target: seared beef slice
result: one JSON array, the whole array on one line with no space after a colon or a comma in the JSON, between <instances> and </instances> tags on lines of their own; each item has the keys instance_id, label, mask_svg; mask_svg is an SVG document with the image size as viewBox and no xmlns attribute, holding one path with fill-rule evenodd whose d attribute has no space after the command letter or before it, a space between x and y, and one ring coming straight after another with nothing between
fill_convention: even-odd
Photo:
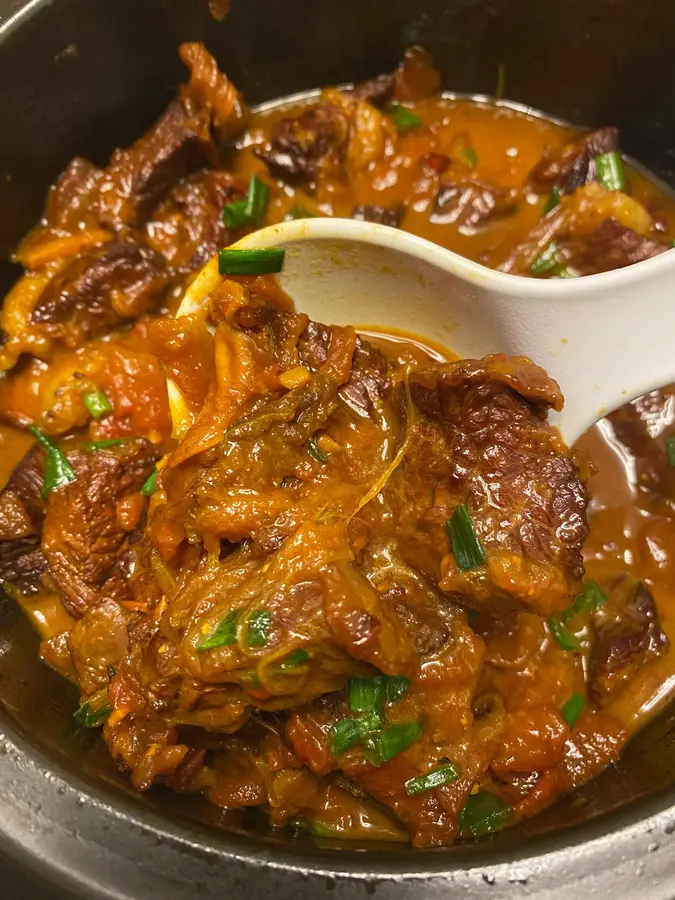
<instances>
[{"instance_id":1,"label":"seared beef slice","mask_svg":"<svg viewBox=\"0 0 675 900\"><path fill-rule=\"evenodd\" d=\"M44 513L41 495L43 476L43 464L41 451L32 448L17 467L0 496L0 583L14 585L25 594L36 593L47 564L40 549L40 534Z\"/></svg>"}]
</instances>

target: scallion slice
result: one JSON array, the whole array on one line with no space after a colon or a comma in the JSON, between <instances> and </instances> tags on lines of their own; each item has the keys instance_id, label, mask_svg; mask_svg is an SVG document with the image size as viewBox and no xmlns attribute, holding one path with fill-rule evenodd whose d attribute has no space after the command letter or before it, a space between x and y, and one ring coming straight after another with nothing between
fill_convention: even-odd
<instances>
[{"instance_id":1,"label":"scallion slice","mask_svg":"<svg viewBox=\"0 0 675 900\"><path fill-rule=\"evenodd\" d=\"M308 653L304 649L298 648L290 653L279 665L279 669L283 671L289 671L294 670L308 661L310 657Z\"/></svg>"},{"instance_id":2,"label":"scallion slice","mask_svg":"<svg viewBox=\"0 0 675 900\"><path fill-rule=\"evenodd\" d=\"M349 679L349 699L350 707L353 712L364 712L375 711L379 713L382 709L383 697L383 676L376 676L372 678L354 677Z\"/></svg>"},{"instance_id":3,"label":"scallion slice","mask_svg":"<svg viewBox=\"0 0 675 900\"><path fill-rule=\"evenodd\" d=\"M468 508L465 504L459 504L455 509L452 516L446 523L446 528L457 563L461 570L466 571L485 565L486 561L485 551L476 533Z\"/></svg>"},{"instance_id":4,"label":"scallion slice","mask_svg":"<svg viewBox=\"0 0 675 900\"><path fill-rule=\"evenodd\" d=\"M547 622L549 627L562 649L568 651L581 651L581 646L579 640L576 636L564 623L561 615L556 614L548 618Z\"/></svg>"},{"instance_id":5,"label":"scallion slice","mask_svg":"<svg viewBox=\"0 0 675 900\"><path fill-rule=\"evenodd\" d=\"M98 419L112 411L112 406L104 392L100 388L96 388L83 394L82 399L85 406L94 419Z\"/></svg>"},{"instance_id":6,"label":"scallion slice","mask_svg":"<svg viewBox=\"0 0 675 900\"><path fill-rule=\"evenodd\" d=\"M491 792L483 791L469 796L461 813L459 819L461 831L464 835L478 837L494 832L514 817L514 809L499 797Z\"/></svg>"},{"instance_id":7,"label":"scallion slice","mask_svg":"<svg viewBox=\"0 0 675 900\"><path fill-rule=\"evenodd\" d=\"M400 104L391 102L386 106L385 111L391 118L398 132L404 132L419 127L422 123L422 119L413 112Z\"/></svg>"},{"instance_id":8,"label":"scallion slice","mask_svg":"<svg viewBox=\"0 0 675 900\"><path fill-rule=\"evenodd\" d=\"M253 612L249 618L247 636L247 642L249 647L266 647L268 634L271 625L272 619L271 613L266 610L258 610Z\"/></svg>"},{"instance_id":9,"label":"scallion slice","mask_svg":"<svg viewBox=\"0 0 675 900\"><path fill-rule=\"evenodd\" d=\"M87 728L93 728L98 727L103 724L109 717L113 710L112 706L108 705L98 709L93 709L90 705L88 701L84 701L73 715L76 721L81 725Z\"/></svg>"},{"instance_id":10,"label":"scallion slice","mask_svg":"<svg viewBox=\"0 0 675 900\"><path fill-rule=\"evenodd\" d=\"M377 767L386 762L405 750L420 739L422 732L421 724L417 720L393 725L383 732L367 735L361 739L366 760Z\"/></svg>"},{"instance_id":11,"label":"scallion slice","mask_svg":"<svg viewBox=\"0 0 675 900\"><path fill-rule=\"evenodd\" d=\"M42 491L42 496L46 497L52 490L62 487L76 480L77 475L64 454L57 446L34 425L29 425L28 430L35 438L38 443L45 451L46 455L45 468Z\"/></svg>"},{"instance_id":12,"label":"scallion slice","mask_svg":"<svg viewBox=\"0 0 675 900\"><path fill-rule=\"evenodd\" d=\"M318 217L317 215L301 205L295 205L289 209L284 218L285 221L292 221L301 219Z\"/></svg>"},{"instance_id":13,"label":"scallion slice","mask_svg":"<svg viewBox=\"0 0 675 900\"><path fill-rule=\"evenodd\" d=\"M625 191L626 187L626 179L624 165L620 153L614 151L597 156L594 161L596 170L597 179L607 190L614 191Z\"/></svg>"},{"instance_id":14,"label":"scallion slice","mask_svg":"<svg viewBox=\"0 0 675 900\"><path fill-rule=\"evenodd\" d=\"M577 693L573 693L569 699L562 705L562 714L565 721L571 729L573 729L583 709L585 702L584 695Z\"/></svg>"},{"instance_id":15,"label":"scallion slice","mask_svg":"<svg viewBox=\"0 0 675 900\"><path fill-rule=\"evenodd\" d=\"M383 686L386 702L392 705L396 703L405 695L409 688L412 679L405 676L399 675L393 676L384 676Z\"/></svg>"},{"instance_id":16,"label":"scallion slice","mask_svg":"<svg viewBox=\"0 0 675 900\"><path fill-rule=\"evenodd\" d=\"M369 711L359 718L342 720L334 726L331 741L331 749L334 755L338 755L344 752L366 736L381 729L382 723L380 715L374 711Z\"/></svg>"},{"instance_id":17,"label":"scallion slice","mask_svg":"<svg viewBox=\"0 0 675 900\"><path fill-rule=\"evenodd\" d=\"M328 463L328 455L319 448L315 438L311 438L307 444L308 453L317 461L323 464Z\"/></svg>"},{"instance_id":18,"label":"scallion slice","mask_svg":"<svg viewBox=\"0 0 675 900\"><path fill-rule=\"evenodd\" d=\"M285 254L285 250L280 248L248 249L227 248L219 251L218 258L219 274L224 275L228 274L249 275L257 275L273 273L282 271Z\"/></svg>"},{"instance_id":19,"label":"scallion slice","mask_svg":"<svg viewBox=\"0 0 675 900\"><path fill-rule=\"evenodd\" d=\"M547 200L546 204L544 208L544 215L548 214L551 210L557 207L560 203L561 196L558 187L554 186Z\"/></svg>"},{"instance_id":20,"label":"scallion slice","mask_svg":"<svg viewBox=\"0 0 675 900\"><path fill-rule=\"evenodd\" d=\"M458 768L450 762L425 774L412 778L405 782L405 787L407 794L411 796L438 788L457 780L460 774Z\"/></svg>"},{"instance_id":21,"label":"scallion slice","mask_svg":"<svg viewBox=\"0 0 675 900\"><path fill-rule=\"evenodd\" d=\"M245 226L249 223L247 212L247 207L248 203L247 199L242 199L231 203L225 206L223 212L223 222L229 228L237 228Z\"/></svg>"},{"instance_id":22,"label":"scallion slice","mask_svg":"<svg viewBox=\"0 0 675 900\"><path fill-rule=\"evenodd\" d=\"M675 435L669 435L665 441L666 450L670 466L675 467Z\"/></svg>"},{"instance_id":23,"label":"scallion slice","mask_svg":"<svg viewBox=\"0 0 675 900\"><path fill-rule=\"evenodd\" d=\"M113 438L111 439L106 439L98 441L83 442L79 445L79 449L85 452L92 452L97 450L106 449L127 443L131 439L127 438Z\"/></svg>"},{"instance_id":24,"label":"scallion slice","mask_svg":"<svg viewBox=\"0 0 675 900\"><path fill-rule=\"evenodd\" d=\"M600 586L594 581L589 579L584 584L584 590L575 600L570 610L566 610L562 615L562 620L567 621L575 614L587 612L593 612L608 602L607 596Z\"/></svg>"},{"instance_id":25,"label":"scallion slice","mask_svg":"<svg viewBox=\"0 0 675 900\"><path fill-rule=\"evenodd\" d=\"M156 482L158 473L156 468L150 475L142 486L141 489L141 493L145 496L150 496L157 490L157 486Z\"/></svg>"},{"instance_id":26,"label":"scallion slice","mask_svg":"<svg viewBox=\"0 0 675 900\"><path fill-rule=\"evenodd\" d=\"M268 185L257 176L253 175L250 179L249 183L248 194L246 200L246 214L250 222L257 225L261 224L263 220L269 197L269 190Z\"/></svg>"},{"instance_id":27,"label":"scallion slice","mask_svg":"<svg viewBox=\"0 0 675 900\"><path fill-rule=\"evenodd\" d=\"M475 169L478 163L478 154L474 148L464 147L459 150L460 155L464 161L471 169Z\"/></svg>"},{"instance_id":28,"label":"scallion slice","mask_svg":"<svg viewBox=\"0 0 675 900\"><path fill-rule=\"evenodd\" d=\"M506 75L505 70L505 64L499 61L498 65L497 80L495 90L495 98L499 100L503 99L505 92L505 79Z\"/></svg>"},{"instance_id":29,"label":"scallion slice","mask_svg":"<svg viewBox=\"0 0 675 900\"><path fill-rule=\"evenodd\" d=\"M531 265L531 273L534 275L542 275L550 272L559 265L558 254L558 247L555 241L552 241Z\"/></svg>"},{"instance_id":30,"label":"scallion slice","mask_svg":"<svg viewBox=\"0 0 675 900\"><path fill-rule=\"evenodd\" d=\"M221 621L210 636L196 645L196 650L200 652L224 646L230 646L237 643L237 627L240 611L236 609L230 611Z\"/></svg>"}]
</instances>

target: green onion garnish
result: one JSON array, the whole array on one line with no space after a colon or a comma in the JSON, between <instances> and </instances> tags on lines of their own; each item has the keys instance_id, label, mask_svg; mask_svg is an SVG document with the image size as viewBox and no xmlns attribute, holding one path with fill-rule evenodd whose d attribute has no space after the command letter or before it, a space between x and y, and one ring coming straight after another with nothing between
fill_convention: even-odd
<instances>
[{"instance_id":1,"label":"green onion garnish","mask_svg":"<svg viewBox=\"0 0 675 900\"><path fill-rule=\"evenodd\" d=\"M353 677L349 679L349 699L350 709L354 712L368 712L373 711L380 712L382 708L383 698L383 677L378 675L373 678Z\"/></svg>"},{"instance_id":2,"label":"green onion garnish","mask_svg":"<svg viewBox=\"0 0 675 900\"><path fill-rule=\"evenodd\" d=\"M324 464L327 463L329 458L327 454L319 448L315 438L310 438L307 444L308 453L317 461Z\"/></svg>"},{"instance_id":3,"label":"green onion garnish","mask_svg":"<svg viewBox=\"0 0 675 900\"><path fill-rule=\"evenodd\" d=\"M257 176L253 175L250 179L246 204L246 214L250 222L257 225L262 223L267 205L269 196L269 190L268 185Z\"/></svg>"},{"instance_id":4,"label":"green onion garnish","mask_svg":"<svg viewBox=\"0 0 675 900\"><path fill-rule=\"evenodd\" d=\"M45 470L42 491L42 496L46 497L52 490L62 487L76 480L77 476L75 472L62 451L34 425L29 425L28 430L35 438L38 443L46 452Z\"/></svg>"},{"instance_id":5,"label":"green onion garnish","mask_svg":"<svg viewBox=\"0 0 675 900\"><path fill-rule=\"evenodd\" d=\"M378 767L405 750L420 739L422 732L421 724L416 721L394 724L384 732L367 735L361 739L365 758L371 765Z\"/></svg>"},{"instance_id":6,"label":"green onion garnish","mask_svg":"<svg viewBox=\"0 0 675 900\"><path fill-rule=\"evenodd\" d=\"M505 64L501 61L498 65L497 80L495 90L495 97L498 101L504 98L505 92Z\"/></svg>"},{"instance_id":7,"label":"green onion garnish","mask_svg":"<svg viewBox=\"0 0 675 900\"><path fill-rule=\"evenodd\" d=\"M548 618L547 623L562 649L568 651L581 651L581 646L579 640L573 632L563 623L562 616L557 614Z\"/></svg>"},{"instance_id":8,"label":"green onion garnish","mask_svg":"<svg viewBox=\"0 0 675 900\"><path fill-rule=\"evenodd\" d=\"M295 670L309 660L309 654L303 649L300 648L293 651L279 664L278 668L283 671Z\"/></svg>"},{"instance_id":9,"label":"green onion garnish","mask_svg":"<svg viewBox=\"0 0 675 900\"><path fill-rule=\"evenodd\" d=\"M247 642L249 647L262 647L266 646L268 633L271 625L272 619L271 613L266 610L256 610L251 615L248 623Z\"/></svg>"},{"instance_id":10,"label":"green onion garnish","mask_svg":"<svg viewBox=\"0 0 675 900\"><path fill-rule=\"evenodd\" d=\"M249 223L247 212L248 199L243 199L231 203L225 206L223 212L223 222L229 228L237 228L245 226Z\"/></svg>"},{"instance_id":11,"label":"green onion garnish","mask_svg":"<svg viewBox=\"0 0 675 900\"><path fill-rule=\"evenodd\" d=\"M83 403L94 419L98 419L112 411L112 406L102 389L96 388L82 395Z\"/></svg>"},{"instance_id":12,"label":"green onion garnish","mask_svg":"<svg viewBox=\"0 0 675 900\"><path fill-rule=\"evenodd\" d=\"M465 504L459 504L455 509L451 518L446 522L446 528L458 566L464 571L485 565L486 561L485 551L476 533L468 508Z\"/></svg>"},{"instance_id":13,"label":"green onion garnish","mask_svg":"<svg viewBox=\"0 0 675 900\"><path fill-rule=\"evenodd\" d=\"M558 264L558 246L554 240L550 243L531 265L531 273L535 275L540 275L545 274L553 270Z\"/></svg>"},{"instance_id":14,"label":"green onion garnish","mask_svg":"<svg viewBox=\"0 0 675 900\"><path fill-rule=\"evenodd\" d=\"M237 643L237 627L240 610L236 609L230 611L221 621L209 637L196 645L196 650L200 652L224 646L229 646Z\"/></svg>"},{"instance_id":15,"label":"green onion garnish","mask_svg":"<svg viewBox=\"0 0 675 900\"><path fill-rule=\"evenodd\" d=\"M411 679L405 676L384 676L383 686L386 702L393 705L399 701L407 692L411 683Z\"/></svg>"},{"instance_id":16,"label":"green onion garnish","mask_svg":"<svg viewBox=\"0 0 675 900\"><path fill-rule=\"evenodd\" d=\"M562 714L565 721L571 729L573 729L581 713L585 703L584 696L578 693L574 693L562 706Z\"/></svg>"},{"instance_id":17,"label":"green onion garnish","mask_svg":"<svg viewBox=\"0 0 675 900\"><path fill-rule=\"evenodd\" d=\"M338 755L344 752L366 736L381 729L382 723L380 715L373 710L356 719L343 719L333 727L331 742L331 749L334 755Z\"/></svg>"},{"instance_id":18,"label":"green onion garnish","mask_svg":"<svg viewBox=\"0 0 675 900\"><path fill-rule=\"evenodd\" d=\"M74 718L78 723L87 728L94 728L103 724L109 717L114 708L108 705L98 709L92 709L88 701L84 701L73 715Z\"/></svg>"},{"instance_id":19,"label":"green onion garnish","mask_svg":"<svg viewBox=\"0 0 675 900\"><path fill-rule=\"evenodd\" d=\"M156 491L157 487L156 481L158 473L156 468L150 475L142 486L141 489L141 493L146 496L150 496Z\"/></svg>"},{"instance_id":20,"label":"green onion garnish","mask_svg":"<svg viewBox=\"0 0 675 900\"><path fill-rule=\"evenodd\" d=\"M102 449L105 449L121 445L126 443L131 439L127 438L114 438L97 441L85 442L79 444L79 449L85 452L90 452Z\"/></svg>"},{"instance_id":21,"label":"green onion garnish","mask_svg":"<svg viewBox=\"0 0 675 900\"><path fill-rule=\"evenodd\" d=\"M281 272L286 250L278 248L256 249L247 249L227 248L219 251L218 256L219 274L224 275L228 274L249 275L256 275Z\"/></svg>"},{"instance_id":22,"label":"green onion garnish","mask_svg":"<svg viewBox=\"0 0 675 900\"><path fill-rule=\"evenodd\" d=\"M626 185L626 180L623 162L620 153L613 151L598 156L594 159L595 164L597 179L607 190L614 191L625 191Z\"/></svg>"},{"instance_id":23,"label":"green onion garnish","mask_svg":"<svg viewBox=\"0 0 675 900\"><path fill-rule=\"evenodd\" d=\"M561 197L558 187L554 186L546 202L544 209L544 215L548 214L550 211L559 205Z\"/></svg>"},{"instance_id":24,"label":"green onion garnish","mask_svg":"<svg viewBox=\"0 0 675 900\"><path fill-rule=\"evenodd\" d=\"M480 621L480 613L475 609L469 609L467 612L467 620L469 625L472 626L476 624Z\"/></svg>"},{"instance_id":25,"label":"green onion garnish","mask_svg":"<svg viewBox=\"0 0 675 900\"><path fill-rule=\"evenodd\" d=\"M515 815L512 807L496 795L490 792L479 792L468 797L459 819L460 828L463 834L478 837L491 833L507 823Z\"/></svg>"},{"instance_id":26,"label":"green onion garnish","mask_svg":"<svg viewBox=\"0 0 675 900\"><path fill-rule=\"evenodd\" d=\"M432 790L455 781L459 776L459 770L449 760L448 763L437 768L423 775L415 777L405 782L406 793L410 796Z\"/></svg>"},{"instance_id":27,"label":"green onion garnish","mask_svg":"<svg viewBox=\"0 0 675 900\"><path fill-rule=\"evenodd\" d=\"M400 104L396 103L391 103L386 106L385 111L391 118L398 132L402 132L419 127L422 123L422 119L413 112Z\"/></svg>"},{"instance_id":28,"label":"green onion garnish","mask_svg":"<svg viewBox=\"0 0 675 900\"><path fill-rule=\"evenodd\" d=\"M607 596L600 586L596 582L589 579L584 584L584 591L575 600L570 610L566 610L562 615L562 620L567 621L575 614L587 612L593 612L608 602Z\"/></svg>"},{"instance_id":29,"label":"green onion garnish","mask_svg":"<svg viewBox=\"0 0 675 900\"><path fill-rule=\"evenodd\" d=\"M317 215L304 207L300 205L295 205L289 209L284 218L285 221L292 221L301 219L318 217Z\"/></svg>"},{"instance_id":30,"label":"green onion garnish","mask_svg":"<svg viewBox=\"0 0 675 900\"><path fill-rule=\"evenodd\" d=\"M567 266L560 266L552 272L556 277L566 279L575 278L579 277L579 273L574 270L574 269Z\"/></svg>"},{"instance_id":31,"label":"green onion garnish","mask_svg":"<svg viewBox=\"0 0 675 900\"><path fill-rule=\"evenodd\" d=\"M478 156L476 150L472 148L463 148L458 152L462 157L466 163L471 169L475 169L478 163Z\"/></svg>"},{"instance_id":32,"label":"green onion garnish","mask_svg":"<svg viewBox=\"0 0 675 900\"><path fill-rule=\"evenodd\" d=\"M669 435L665 441L666 450L670 466L675 467L675 435Z\"/></svg>"}]
</instances>

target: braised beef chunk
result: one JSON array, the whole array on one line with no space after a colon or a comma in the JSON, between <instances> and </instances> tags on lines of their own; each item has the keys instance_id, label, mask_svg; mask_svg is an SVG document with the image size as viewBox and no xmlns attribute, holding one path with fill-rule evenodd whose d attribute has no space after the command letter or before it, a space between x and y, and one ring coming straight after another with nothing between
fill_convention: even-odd
<instances>
[{"instance_id":1,"label":"braised beef chunk","mask_svg":"<svg viewBox=\"0 0 675 900\"><path fill-rule=\"evenodd\" d=\"M78 230L97 227L100 225L98 205L100 189L105 179L105 173L86 159L75 157L50 190L45 210L45 223L53 229L74 235Z\"/></svg>"},{"instance_id":2,"label":"braised beef chunk","mask_svg":"<svg viewBox=\"0 0 675 900\"><path fill-rule=\"evenodd\" d=\"M506 215L514 211L514 205L509 193L500 188L473 179L465 182L448 182L440 185L430 217L430 221L435 224L456 224L460 229L469 233L482 224L493 215Z\"/></svg>"},{"instance_id":3,"label":"braised beef chunk","mask_svg":"<svg viewBox=\"0 0 675 900\"><path fill-rule=\"evenodd\" d=\"M397 228L399 227L405 209L401 206L388 208L376 205L359 205L353 209L351 217L358 220L371 222Z\"/></svg>"},{"instance_id":4,"label":"braised beef chunk","mask_svg":"<svg viewBox=\"0 0 675 900\"><path fill-rule=\"evenodd\" d=\"M75 624L68 638L72 662L81 692L84 696L89 696L108 684L110 669L116 667L126 654L129 644L127 629L130 614L115 600L103 597L98 605L87 608L82 619Z\"/></svg>"},{"instance_id":5,"label":"braised beef chunk","mask_svg":"<svg viewBox=\"0 0 675 900\"><path fill-rule=\"evenodd\" d=\"M87 609L107 598L119 601L132 599L121 556L125 546L126 535L116 516L116 503L128 494L138 491L152 471L156 457L152 444L143 439L135 439L121 445L93 452L69 451L67 457L78 477L75 481L50 493L47 503L42 540L42 550L49 564L51 577L63 597L64 606L74 616L81 617Z\"/></svg>"},{"instance_id":6,"label":"braised beef chunk","mask_svg":"<svg viewBox=\"0 0 675 900\"><path fill-rule=\"evenodd\" d=\"M662 630L653 597L648 587L642 582L636 582L624 575L610 592L609 601L596 612L596 638L592 661L592 689L594 698L602 705L608 705L624 689L640 668L665 653L669 646L668 639Z\"/></svg>"},{"instance_id":7,"label":"braised beef chunk","mask_svg":"<svg viewBox=\"0 0 675 900\"><path fill-rule=\"evenodd\" d=\"M382 74L358 84L354 87L351 93L355 98L366 101L378 107L382 106L392 98L394 91L395 80L393 74Z\"/></svg>"},{"instance_id":8,"label":"braised beef chunk","mask_svg":"<svg viewBox=\"0 0 675 900\"><path fill-rule=\"evenodd\" d=\"M79 346L86 339L97 336L119 322L136 317L159 303L162 293L168 282L168 275L163 258L150 248L132 242L110 241L76 258L51 280L40 297L32 313L32 321L46 327L51 334L71 347Z\"/></svg>"},{"instance_id":9,"label":"braised beef chunk","mask_svg":"<svg viewBox=\"0 0 675 900\"><path fill-rule=\"evenodd\" d=\"M324 102L296 117L284 118L275 126L268 144L257 153L266 163L271 174L290 183L303 182L312 182L321 167L337 165L345 158L349 133L349 121L344 112L333 104Z\"/></svg>"},{"instance_id":10,"label":"braised beef chunk","mask_svg":"<svg viewBox=\"0 0 675 900\"><path fill-rule=\"evenodd\" d=\"M17 467L0 496L0 584L13 584L24 594L32 594L37 591L46 568L46 563L40 549L40 533L44 513L41 492L43 477L43 465L40 451L31 450Z\"/></svg>"},{"instance_id":11,"label":"braised beef chunk","mask_svg":"<svg viewBox=\"0 0 675 900\"><path fill-rule=\"evenodd\" d=\"M566 264L579 275L585 275L614 270L654 257L666 251L668 246L625 227L611 217L602 222L588 235L573 237L558 242L559 251Z\"/></svg>"},{"instance_id":12,"label":"braised beef chunk","mask_svg":"<svg viewBox=\"0 0 675 900\"><path fill-rule=\"evenodd\" d=\"M578 187L596 180L596 174L594 161L597 156L610 152L620 151L618 128L606 127L591 132L555 151L546 151L541 161L530 174L533 186L539 190L550 190L555 186L561 194L572 194Z\"/></svg>"},{"instance_id":13,"label":"braised beef chunk","mask_svg":"<svg viewBox=\"0 0 675 900\"><path fill-rule=\"evenodd\" d=\"M244 197L242 186L237 186L232 175L226 172L214 171L203 171L180 181L157 207L145 228L147 242L155 250L163 255L171 269L180 272L188 272L205 264L220 247L226 246L232 242L233 232L223 224L223 210L225 206Z\"/></svg>"},{"instance_id":14,"label":"braised beef chunk","mask_svg":"<svg viewBox=\"0 0 675 900\"><path fill-rule=\"evenodd\" d=\"M16 587L22 594L29 595L36 593L40 586L42 577L46 570L47 564L39 545L39 538L25 538L20 539L0 541L0 585Z\"/></svg>"},{"instance_id":15,"label":"braised beef chunk","mask_svg":"<svg viewBox=\"0 0 675 900\"><path fill-rule=\"evenodd\" d=\"M391 369L387 360L380 351L362 338L358 338L354 348L351 373L348 382L340 388L339 395L354 411L363 416L368 416L378 407L385 393L385 389L391 385Z\"/></svg>"}]
</instances>

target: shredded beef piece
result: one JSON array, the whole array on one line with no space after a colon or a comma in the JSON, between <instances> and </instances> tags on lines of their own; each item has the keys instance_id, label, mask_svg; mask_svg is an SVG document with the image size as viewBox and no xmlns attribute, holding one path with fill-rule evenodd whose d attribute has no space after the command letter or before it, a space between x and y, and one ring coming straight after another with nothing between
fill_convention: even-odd
<instances>
[{"instance_id":1,"label":"shredded beef piece","mask_svg":"<svg viewBox=\"0 0 675 900\"><path fill-rule=\"evenodd\" d=\"M156 455L150 441L135 439L118 446L86 453L76 450L69 451L67 457L77 476L75 481L51 492L48 498L42 538L42 549L50 568L50 576L62 595L65 608L74 616L81 617L89 607L95 606L105 599L128 600L132 598L121 557L127 540L127 533L121 529L116 517L116 502L126 495L139 490L153 469Z\"/></svg>"},{"instance_id":2,"label":"shredded beef piece","mask_svg":"<svg viewBox=\"0 0 675 900\"><path fill-rule=\"evenodd\" d=\"M257 152L274 176L289 182L312 182L320 166L341 163L345 157L349 135L349 121L345 113L333 104L324 102L296 117L282 119L275 127L268 145Z\"/></svg>"},{"instance_id":3,"label":"shredded beef piece","mask_svg":"<svg viewBox=\"0 0 675 900\"><path fill-rule=\"evenodd\" d=\"M82 618L74 626L68 637L72 661L81 693L88 697L109 683L109 669L118 665L128 650L127 624L130 614L122 608L116 600L104 598L95 606L89 607Z\"/></svg>"},{"instance_id":4,"label":"shredded beef piece","mask_svg":"<svg viewBox=\"0 0 675 900\"><path fill-rule=\"evenodd\" d=\"M585 275L614 270L654 257L669 249L667 245L642 235L622 225L610 217L598 225L590 234L559 241L558 245L560 254L570 268L580 275Z\"/></svg>"},{"instance_id":5,"label":"shredded beef piece","mask_svg":"<svg viewBox=\"0 0 675 900\"><path fill-rule=\"evenodd\" d=\"M340 388L339 395L350 407L360 415L368 416L382 398L387 387L391 386L391 372L389 364L385 356L376 348L361 338L357 338L352 361L352 369L348 382Z\"/></svg>"},{"instance_id":6,"label":"shredded beef piece","mask_svg":"<svg viewBox=\"0 0 675 900\"><path fill-rule=\"evenodd\" d=\"M499 188L473 179L465 182L447 182L440 185L430 217L430 221L435 224L457 224L459 229L470 232L482 224L494 215L507 215L513 212L515 208L511 194Z\"/></svg>"},{"instance_id":7,"label":"shredded beef piece","mask_svg":"<svg viewBox=\"0 0 675 900\"><path fill-rule=\"evenodd\" d=\"M661 627L657 609L651 593L645 584L623 576L610 593L610 601L596 612L597 635L592 657L592 690L594 698L602 705L607 705L622 691L641 667L666 652L669 642Z\"/></svg>"},{"instance_id":8,"label":"shredded beef piece","mask_svg":"<svg viewBox=\"0 0 675 900\"><path fill-rule=\"evenodd\" d=\"M113 241L94 248L76 258L51 280L39 298L31 317L33 322L41 325L54 337L64 341L69 347L76 347L86 340L101 334L125 319L135 318L158 303L170 279L161 255L149 248L132 242Z\"/></svg>"},{"instance_id":9,"label":"shredded beef piece","mask_svg":"<svg viewBox=\"0 0 675 900\"><path fill-rule=\"evenodd\" d=\"M75 157L50 190L45 210L46 224L52 229L73 234L82 229L90 229L100 226L98 207L99 192L105 179L105 173L86 159Z\"/></svg>"},{"instance_id":10,"label":"shredded beef piece","mask_svg":"<svg viewBox=\"0 0 675 900\"><path fill-rule=\"evenodd\" d=\"M13 473L0 496L0 583L13 584L23 593L32 594L37 591L46 568L46 563L39 546L39 538L44 512L41 492L43 477L42 453L33 448L26 455Z\"/></svg>"},{"instance_id":11,"label":"shredded beef piece","mask_svg":"<svg viewBox=\"0 0 675 900\"><path fill-rule=\"evenodd\" d=\"M364 100L373 105L380 107L389 101L393 96L395 80L393 74L382 74L360 83L354 87L351 93L356 99Z\"/></svg>"},{"instance_id":12,"label":"shredded beef piece","mask_svg":"<svg viewBox=\"0 0 675 900\"><path fill-rule=\"evenodd\" d=\"M404 211L404 206L399 206L391 208L375 205L359 205L354 208L351 215L353 219L375 223L397 228L399 227Z\"/></svg>"},{"instance_id":13,"label":"shredded beef piece","mask_svg":"<svg viewBox=\"0 0 675 900\"><path fill-rule=\"evenodd\" d=\"M561 194L572 194L578 187L596 180L594 158L608 152L616 152L620 150L618 128L606 127L591 132L555 151L546 151L540 162L531 173L531 182L537 190L550 190L555 186Z\"/></svg>"}]
</instances>

